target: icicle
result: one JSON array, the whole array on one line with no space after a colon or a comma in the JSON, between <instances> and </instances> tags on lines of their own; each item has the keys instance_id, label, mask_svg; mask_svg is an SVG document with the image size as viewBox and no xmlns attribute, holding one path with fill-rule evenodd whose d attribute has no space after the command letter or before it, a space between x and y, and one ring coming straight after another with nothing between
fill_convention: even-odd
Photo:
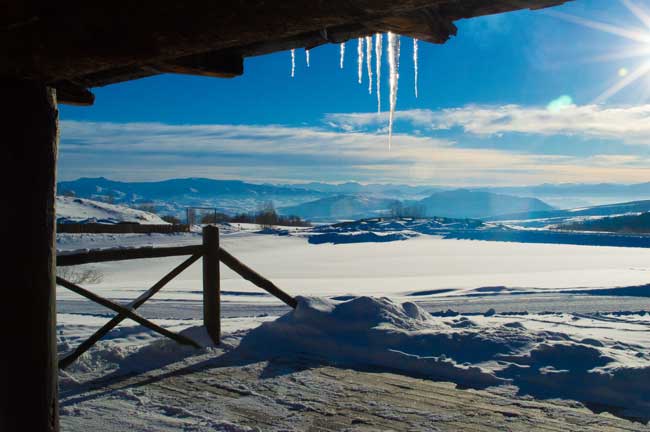
<instances>
[{"instance_id":1,"label":"icicle","mask_svg":"<svg viewBox=\"0 0 650 432\"><path fill-rule=\"evenodd\" d=\"M340 46L340 69L343 69L344 67L345 48L345 43L341 43Z\"/></svg>"},{"instance_id":2,"label":"icicle","mask_svg":"<svg viewBox=\"0 0 650 432\"><path fill-rule=\"evenodd\" d=\"M399 77L399 72L401 57L401 39L400 35L396 34L395 37L396 58L397 71Z\"/></svg>"},{"instance_id":3,"label":"icicle","mask_svg":"<svg viewBox=\"0 0 650 432\"><path fill-rule=\"evenodd\" d=\"M419 67L418 62L418 39L414 37L413 42L413 51L414 73L414 87L415 97L418 98L418 71Z\"/></svg>"},{"instance_id":4,"label":"icicle","mask_svg":"<svg viewBox=\"0 0 650 432\"><path fill-rule=\"evenodd\" d=\"M310 67L310 51L311 50L307 49L305 50L306 62L307 67Z\"/></svg>"},{"instance_id":5,"label":"icicle","mask_svg":"<svg viewBox=\"0 0 650 432\"><path fill-rule=\"evenodd\" d=\"M400 41L399 36L389 32L388 35L388 59L389 65L390 97L389 126L389 152L392 145L392 137L394 116L397 100L399 72Z\"/></svg>"},{"instance_id":6,"label":"icicle","mask_svg":"<svg viewBox=\"0 0 650 432\"><path fill-rule=\"evenodd\" d=\"M357 55L358 53L358 83L360 84L362 83L363 73L363 64L364 54L363 47L364 39L362 38L358 38Z\"/></svg>"},{"instance_id":7,"label":"icicle","mask_svg":"<svg viewBox=\"0 0 650 432\"><path fill-rule=\"evenodd\" d=\"M293 78L295 75L295 49L291 49L291 77Z\"/></svg>"},{"instance_id":8,"label":"icicle","mask_svg":"<svg viewBox=\"0 0 650 432\"><path fill-rule=\"evenodd\" d=\"M382 112L381 111L381 74L382 50L383 50L382 45L383 34L379 33L375 35L375 52L376 74L376 85L377 101L377 105L378 113Z\"/></svg>"},{"instance_id":9,"label":"icicle","mask_svg":"<svg viewBox=\"0 0 650 432\"><path fill-rule=\"evenodd\" d=\"M372 51L373 47L372 40L372 36L368 36L365 38L366 46L366 63L368 78L368 93L372 95L373 83L372 60Z\"/></svg>"}]
</instances>

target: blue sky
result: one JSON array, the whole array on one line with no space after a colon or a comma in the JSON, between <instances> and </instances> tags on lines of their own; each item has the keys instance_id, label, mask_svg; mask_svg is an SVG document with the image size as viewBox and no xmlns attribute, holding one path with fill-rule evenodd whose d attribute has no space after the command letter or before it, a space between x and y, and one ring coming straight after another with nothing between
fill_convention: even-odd
<instances>
[{"instance_id":1,"label":"blue sky","mask_svg":"<svg viewBox=\"0 0 650 432\"><path fill-rule=\"evenodd\" d=\"M387 114L377 115L376 94L368 95L366 74L362 85L357 84L356 41L348 41L344 69L339 69L339 47L333 44L311 50L311 67L306 68L303 50L297 50L296 77L290 78L290 52L246 59L244 76L229 80L171 75L164 75L96 89L96 105L89 108L61 106L60 180L93 175L125 180L153 180L176 177L236 178L254 182L354 181L384 183L467 185L494 185L572 182L640 182L650 180L650 62L650 2L646 0L579 0L545 11L525 11L460 21L458 35L442 46L420 43L419 98L414 97L412 41L402 36L399 88L394 141L390 152L387 144ZM382 109L388 108L388 66L385 60L382 66Z\"/></svg>"}]
</instances>

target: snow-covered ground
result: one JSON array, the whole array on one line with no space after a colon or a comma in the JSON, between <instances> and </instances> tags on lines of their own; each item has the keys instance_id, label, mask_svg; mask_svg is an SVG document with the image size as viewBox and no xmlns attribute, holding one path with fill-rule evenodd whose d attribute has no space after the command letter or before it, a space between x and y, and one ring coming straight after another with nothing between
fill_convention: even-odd
<instances>
[{"instance_id":1,"label":"snow-covered ground","mask_svg":"<svg viewBox=\"0 0 650 432\"><path fill-rule=\"evenodd\" d=\"M233 231L221 235L222 247L293 295L324 296L328 297L365 295L390 296L399 300L417 299L463 294L476 294L476 288L495 287L532 291L624 287L650 283L650 249L494 242L443 239L435 236L423 236L403 241L383 243L322 244L313 245L298 237L257 234L250 231ZM145 289L184 258L173 258L95 264L91 266L105 273L104 281L93 288L111 298L128 298L132 293ZM58 250L100 249L121 246L163 246L197 244L201 242L200 234L193 233L172 235L156 234L99 235L79 234L62 234L58 236ZM184 300L200 300L201 264L197 263L176 278L157 298ZM255 293L260 291L224 267L222 273L222 290L238 294ZM59 299L69 299L72 295L61 291ZM254 302L267 301L256 296ZM247 296L237 295L238 301Z\"/></svg>"},{"instance_id":2,"label":"snow-covered ground","mask_svg":"<svg viewBox=\"0 0 650 432\"><path fill-rule=\"evenodd\" d=\"M516 386L516 394L543 399L573 399L591 408L647 423L650 419L650 318L650 288L650 249L451 240L429 234L387 243L310 244L298 230L293 235L259 234L248 226L222 229L221 246L291 294L302 297L299 308L292 312L278 301L222 266L223 333L226 345L210 354L265 361L281 357L362 369L372 367L476 388ZM61 376L63 390L73 392L77 384L112 374L128 374L144 366L188 361L192 356L209 354L211 349L197 353L161 340L142 327L126 321ZM180 275L142 308L142 314L173 330L184 330L201 340L201 266L198 262ZM103 273L103 282L86 287L108 298L129 302L184 259L178 257L87 265ZM60 352L66 352L107 321L111 314L59 287L58 335ZM57 244L60 251L125 246L159 246L201 243L200 235L190 233L173 235L111 235L59 234ZM189 414L170 411L167 422ZM119 404L138 403L120 398ZM64 412L63 417L74 415L73 409Z\"/></svg>"},{"instance_id":3,"label":"snow-covered ground","mask_svg":"<svg viewBox=\"0 0 650 432\"><path fill-rule=\"evenodd\" d=\"M154 214L120 205L116 205L88 199L64 196L56 196L56 215L58 223L103 223L112 224L122 222L133 222L141 224L157 224L163 225L168 224L158 216Z\"/></svg>"}]
</instances>

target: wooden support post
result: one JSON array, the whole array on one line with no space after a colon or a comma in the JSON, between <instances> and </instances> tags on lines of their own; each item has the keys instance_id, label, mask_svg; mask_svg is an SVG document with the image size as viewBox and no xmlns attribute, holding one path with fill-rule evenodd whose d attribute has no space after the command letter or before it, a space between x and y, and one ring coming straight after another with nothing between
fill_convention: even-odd
<instances>
[{"instance_id":1,"label":"wooden support post","mask_svg":"<svg viewBox=\"0 0 650 432\"><path fill-rule=\"evenodd\" d=\"M58 114L55 92L42 83L0 77L0 92L5 109L2 120L3 143L0 152L0 159L3 184L8 185L0 196L0 235L4 244L11 245L11 252L4 255L2 267L3 279L3 309L0 315L0 334L7 351L0 358L0 432L25 431L59 431L57 385L55 278L55 197L58 136Z\"/></svg>"},{"instance_id":2,"label":"wooden support post","mask_svg":"<svg viewBox=\"0 0 650 432\"><path fill-rule=\"evenodd\" d=\"M219 263L220 259L219 254L219 229L215 226L207 226L203 228L203 245L204 249L203 262L203 321L208 333L215 344L218 344L220 340L220 274Z\"/></svg>"}]
</instances>

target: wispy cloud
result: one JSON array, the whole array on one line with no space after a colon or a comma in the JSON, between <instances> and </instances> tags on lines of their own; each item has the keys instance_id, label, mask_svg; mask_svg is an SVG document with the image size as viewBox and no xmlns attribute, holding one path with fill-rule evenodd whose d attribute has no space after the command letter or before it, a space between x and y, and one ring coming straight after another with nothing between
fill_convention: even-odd
<instances>
[{"instance_id":1,"label":"wispy cloud","mask_svg":"<svg viewBox=\"0 0 650 432\"><path fill-rule=\"evenodd\" d=\"M276 125L173 125L157 123L102 123L71 121L62 121L62 147L67 151L101 151L139 153L226 154L234 155L253 154L266 157L289 156L312 156L356 159L376 158L408 161L424 157L438 148L449 147L453 142L444 139L426 138L405 135L400 138L403 146L394 152L386 152L386 137L382 134L362 132L342 132L311 127L291 127Z\"/></svg>"},{"instance_id":2,"label":"wispy cloud","mask_svg":"<svg viewBox=\"0 0 650 432\"><path fill-rule=\"evenodd\" d=\"M580 181L640 181L649 177L648 161L642 157L626 155L594 155L588 158L525 153L511 150L467 148L450 139L421 135L396 134L392 151L388 151L385 133L367 131L369 125L381 126L376 114L333 114L326 117L326 123L346 125L345 130L322 127L293 127L278 125L176 125L156 123L122 123L62 121L60 178L97 175L130 180L149 180L174 177L200 176L218 178L237 178L252 181L300 182L312 180L386 182L469 185ZM544 128L550 127L558 133L589 135L593 134L614 136L616 130L629 130L620 124L603 125L595 119L587 126L576 124L574 107L563 108L559 113L513 106L497 107L467 107L436 112L423 110L400 112L399 117L430 131L460 127L471 134L484 136L512 132L552 134ZM648 115L650 108L633 115L629 109L616 118L621 122ZM554 115L567 113L574 121L559 121ZM596 117L604 122L608 116L598 112ZM637 134L641 137L641 129L649 126L637 125Z\"/></svg>"},{"instance_id":3,"label":"wispy cloud","mask_svg":"<svg viewBox=\"0 0 650 432\"><path fill-rule=\"evenodd\" d=\"M426 110L415 110L401 111L396 114L397 121L407 122L414 126L434 130L448 130L459 127L466 133L484 137L510 133L516 133L549 136L558 135L617 140L632 144L650 144L650 105L645 105L622 107L611 107L599 105L566 105L559 109L548 109L548 107L525 107L517 105L489 106L470 105L458 108L443 109L438 111ZM385 120L373 113L352 113L350 114L328 114L325 119L329 125L347 130L362 130L382 124Z\"/></svg>"}]
</instances>

